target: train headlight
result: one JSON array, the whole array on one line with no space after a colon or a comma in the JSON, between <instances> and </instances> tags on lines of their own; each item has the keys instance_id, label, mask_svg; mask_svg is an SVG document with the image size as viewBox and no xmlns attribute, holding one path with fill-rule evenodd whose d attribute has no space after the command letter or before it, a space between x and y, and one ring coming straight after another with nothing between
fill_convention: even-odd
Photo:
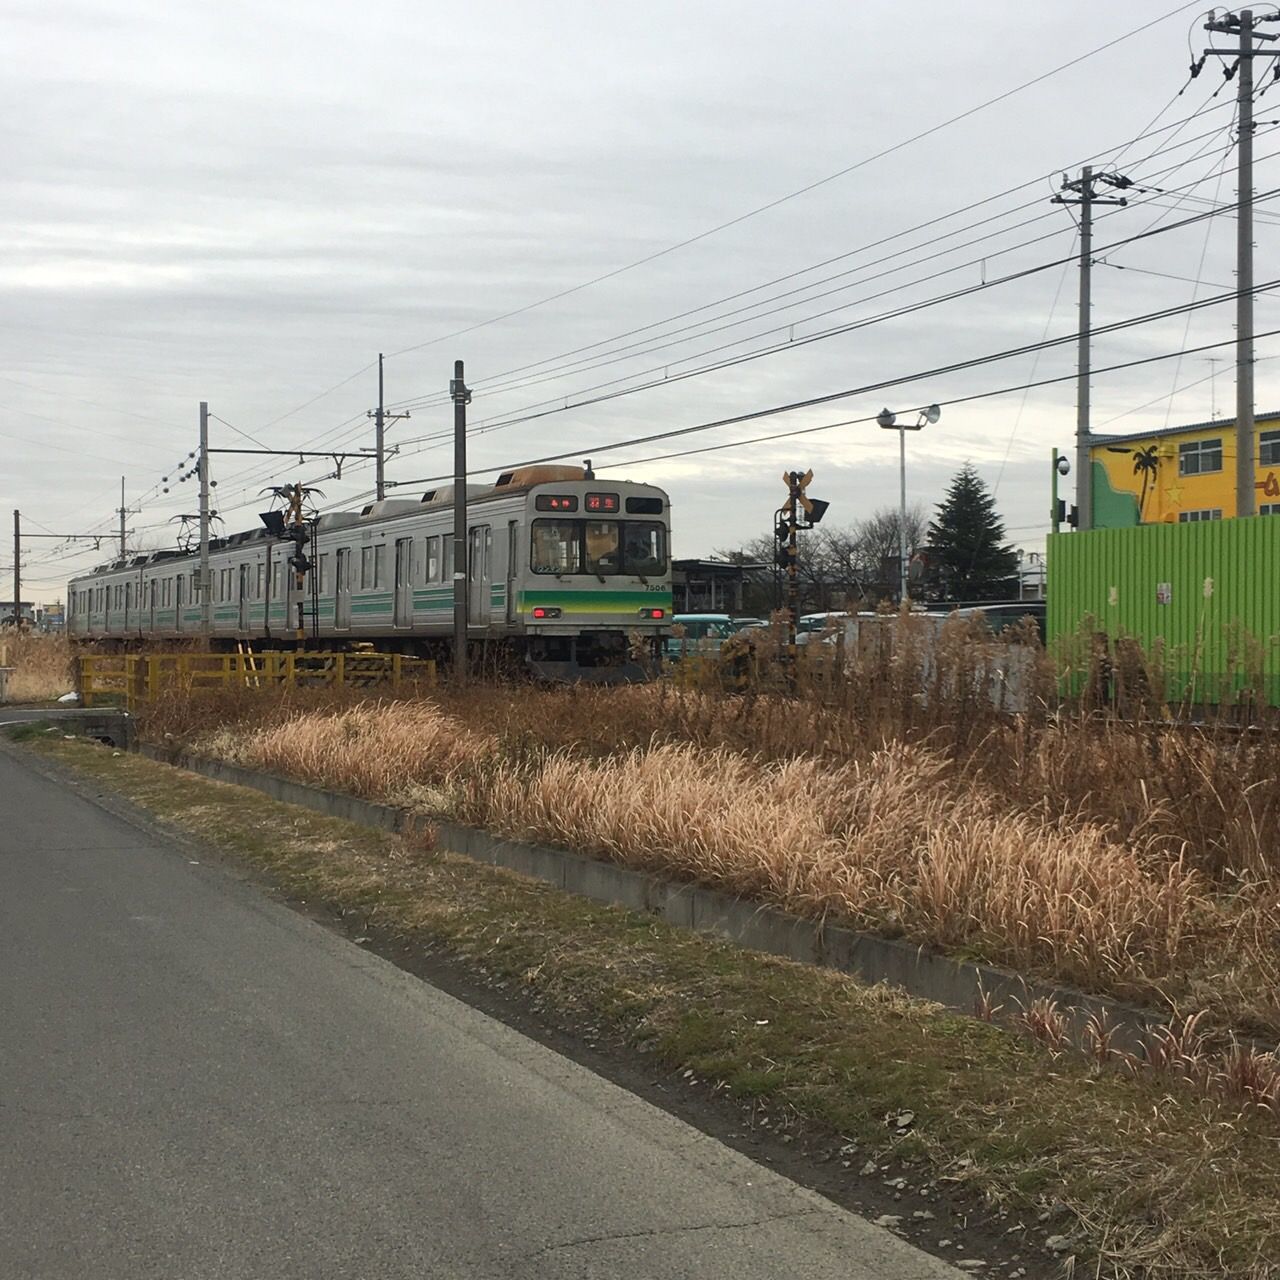
<instances>
[{"instance_id":1,"label":"train headlight","mask_svg":"<svg viewBox=\"0 0 1280 1280\"><path fill-rule=\"evenodd\" d=\"M639 611L641 617L647 620L659 620L665 617L665 610L660 608L655 608L643 607Z\"/></svg>"},{"instance_id":2,"label":"train headlight","mask_svg":"<svg viewBox=\"0 0 1280 1280\"><path fill-rule=\"evenodd\" d=\"M563 612L560 607L548 607L538 606L533 608L532 613L532 617L536 620L546 620L559 618Z\"/></svg>"}]
</instances>

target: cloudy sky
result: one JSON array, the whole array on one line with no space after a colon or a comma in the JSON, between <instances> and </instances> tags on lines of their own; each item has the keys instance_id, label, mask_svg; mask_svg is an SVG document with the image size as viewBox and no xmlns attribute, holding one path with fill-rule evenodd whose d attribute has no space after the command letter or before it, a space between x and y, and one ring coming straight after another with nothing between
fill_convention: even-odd
<instances>
[{"instance_id":1,"label":"cloudy sky","mask_svg":"<svg viewBox=\"0 0 1280 1280\"><path fill-rule=\"evenodd\" d=\"M174 514L195 509L194 484L177 484L178 463L195 447L199 400L210 402L215 447L369 447L378 351L386 352L387 401L409 407L387 475L407 486L449 470L447 380L460 357L474 390L472 466L482 479L506 464L564 451L608 474L658 482L673 494L676 555L706 555L767 530L785 468L810 466L838 524L897 501L897 438L864 421L783 441L753 439L941 401L942 421L908 440L910 498L931 507L966 459L994 486L1012 541L1043 546L1050 448L1071 444L1074 384L950 402L1074 371L1073 345L925 377L932 370L1074 331L1074 222L1048 199L1061 171L1115 162L1145 190L1096 224L1095 326L1211 297L1232 287L1235 223L1226 215L1118 246L1234 197L1231 85L1214 62L1182 93L1203 7L1160 0L972 0L968 2L650 0L634 6L541 1L236 3L0 2L4 29L0 293L0 510L21 507L27 530L74 533L113 529L122 474L139 544L168 545ZM1094 428L1124 431L1233 412L1231 348L1225 347L1095 378ZM1097 367L1231 339L1233 308L1221 305L1096 338ZM218 505L230 529L254 525L263 485L332 471L332 464L217 457ZM58 599L68 574L103 557L43 540L24 555L24 597ZM603 446L887 381L895 386L659 443L607 450ZM1258 101L1258 193L1276 186L1280 90ZM328 505L358 505L372 486L371 468L352 463L322 485ZM1257 280L1275 278L1279 205L1259 205ZM1280 340L1259 340L1258 408L1274 408ZM11 590L11 551L0 542L0 598ZM1261 297L1257 330L1276 327L1275 302ZM732 443L738 447L648 462L657 455Z\"/></svg>"}]
</instances>

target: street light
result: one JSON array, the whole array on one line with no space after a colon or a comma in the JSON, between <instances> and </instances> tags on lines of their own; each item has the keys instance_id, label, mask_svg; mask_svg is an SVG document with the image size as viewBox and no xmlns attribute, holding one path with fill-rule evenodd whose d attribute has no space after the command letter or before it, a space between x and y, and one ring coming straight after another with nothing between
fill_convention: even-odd
<instances>
[{"instance_id":1,"label":"street light","mask_svg":"<svg viewBox=\"0 0 1280 1280\"><path fill-rule=\"evenodd\" d=\"M908 601L908 575L906 505L905 436L907 430L919 431L927 424L934 424L940 419L941 410L938 404L931 404L926 408L918 410L919 418L915 424L899 423L896 415L885 407L876 418L880 428L898 430L900 438L900 514L899 540L900 548L900 602Z\"/></svg>"}]
</instances>

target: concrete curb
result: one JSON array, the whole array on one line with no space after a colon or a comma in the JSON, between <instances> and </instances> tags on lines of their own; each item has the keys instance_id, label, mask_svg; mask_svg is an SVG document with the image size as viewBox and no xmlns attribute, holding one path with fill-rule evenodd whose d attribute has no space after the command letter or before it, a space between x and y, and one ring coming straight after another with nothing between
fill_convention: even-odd
<instances>
[{"instance_id":1,"label":"concrete curb","mask_svg":"<svg viewBox=\"0 0 1280 1280\"><path fill-rule=\"evenodd\" d=\"M690 883L674 882L564 849L502 838L480 829L440 820L213 759L139 743L135 749L146 758L179 767L217 781L252 788L274 799L367 827L411 834L414 830L435 829L439 847L483 863L507 868L573 894L656 917L673 926L712 933L738 945L800 962L844 971L869 984L884 983L972 1016L981 996L1004 1008L1005 1019L1038 1000L1052 1000L1067 1022L1068 1033L1077 1044L1090 1017L1106 1017L1114 1030L1113 1045L1137 1053L1149 1043L1152 1029L1168 1024L1157 1012L1064 987L1040 984L989 965L952 959L916 945L872 935L826 921L793 916L777 908Z\"/></svg>"}]
</instances>

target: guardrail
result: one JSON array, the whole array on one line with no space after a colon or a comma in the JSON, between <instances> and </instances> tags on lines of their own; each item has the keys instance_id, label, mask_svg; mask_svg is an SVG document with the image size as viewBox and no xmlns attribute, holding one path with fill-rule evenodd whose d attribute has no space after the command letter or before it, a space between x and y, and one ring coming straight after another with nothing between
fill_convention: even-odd
<instances>
[{"instance_id":1,"label":"guardrail","mask_svg":"<svg viewBox=\"0 0 1280 1280\"><path fill-rule=\"evenodd\" d=\"M394 652L247 652L207 653L89 655L79 658L79 689L83 707L122 706L132 712L140 703L162 696L208 689L273 689L283 687L398 687L411 683L435 685L436 662Z\"/></svg>"}]
</instances>

